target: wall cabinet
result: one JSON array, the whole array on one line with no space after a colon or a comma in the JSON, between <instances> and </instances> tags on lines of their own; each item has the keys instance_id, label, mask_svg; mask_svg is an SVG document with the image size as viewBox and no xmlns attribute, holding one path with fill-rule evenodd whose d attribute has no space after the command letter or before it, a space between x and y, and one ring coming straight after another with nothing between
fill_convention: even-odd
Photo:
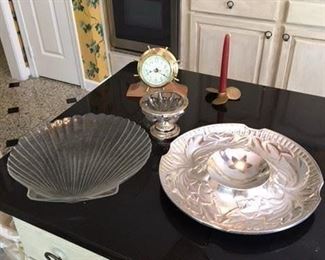
<instances>
[{"instance_id":1,"label":"wall cabinet","mask_svg":"<svg viewBox=\"0 0 325 260\"><path fill-rule=\"evenodd\" d=\"M249 0L216 1L211 0L182 0L181 11L181 59L183 63L183 68L198 72L219 76L224 34L231 33L231 40L229 72L229 77L233 79L317 95L325 96L325 46L325 2L318 2L287 0L271 0L262 4L261 1Z\"/></svg>"}]
</instances>

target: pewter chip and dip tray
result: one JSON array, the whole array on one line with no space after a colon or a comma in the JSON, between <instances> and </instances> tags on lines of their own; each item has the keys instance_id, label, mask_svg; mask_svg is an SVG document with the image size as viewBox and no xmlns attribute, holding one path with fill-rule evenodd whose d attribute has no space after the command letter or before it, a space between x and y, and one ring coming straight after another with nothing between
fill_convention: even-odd
<instances>
[{"instance_id":1,"label":"pewter chip and dip tray","mask_svg":"<svg viewBox=\"0 0 325 260\"><path fill-rule=\"evenodd\" d=\"M181 210L194 219L201 223L216 229L237 234L265 234L281 231L297 225L309 217L315 210L321 201L320 190L324 182L319 167L307 151L289 138L268 129L252 129L242 124L217 124L194 129L184 134L172 142L168 153L162 157L159 170L162 186L167 195Z\"/></svg>"}]
</instances>

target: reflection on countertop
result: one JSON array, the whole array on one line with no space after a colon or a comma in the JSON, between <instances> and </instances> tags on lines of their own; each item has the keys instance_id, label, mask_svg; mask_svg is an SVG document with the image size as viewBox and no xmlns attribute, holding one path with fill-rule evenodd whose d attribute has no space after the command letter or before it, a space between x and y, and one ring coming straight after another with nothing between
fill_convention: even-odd
<instances>
[{"instance_id":1,"label":"reflection on countertop","mask_svg":"<svg viewBox=\"0 0 325 260\"><path fill-rule=\"evenodd\" d=\"M252 236L232 235L203 226L190 218L177 209L161 189L158 172L160 157L169 150L170 141L160 142L152 139L153 147L150 159L141 171L120 187L119 193L111 197L73 205L34 202L26 198L26 189L9 177L6 168L7 155L0 162L0 209L81 246L111 259L182 260L213 259L234 259L238 260L253 259L263 260L280 259L325 259L325 254L321 246L324 242L325 232L323 217L325 213L325 204L321 203L316 212L307 220L294 228L273 235ZM230 85L238 86L243 94L240 101L228 102L225 106L215 107L210 104L205 87L217 86L219 78L185 71L180 71L179 76L181 83L189 86L189 107L179 122L182 133L202 125L225 122L243 123L254 128L268 128L284 134L301 145L313 155L323 172L325 171L325 98L307 95L235 81L229 81ZM136 63L131 63L65 112L58 117L61 118L90 112L112 114L128 118L140 124L148 130L150 125L141 112L137 98L127 98L125 94L130 83L134 83L137 79L132 76L136 70ZM324 188L321 195L325 196Z\"/></svg>"}]
</instances>

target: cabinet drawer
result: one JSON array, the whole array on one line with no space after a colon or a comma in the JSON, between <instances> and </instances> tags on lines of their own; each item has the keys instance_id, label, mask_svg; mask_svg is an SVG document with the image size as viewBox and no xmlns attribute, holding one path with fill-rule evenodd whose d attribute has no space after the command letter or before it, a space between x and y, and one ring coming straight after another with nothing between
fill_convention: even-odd
<instances>
[{"instance_id":1,"label":"cabinet drawer","mask_svg":"<svg viewBox=\"0 0 325 260\"><path fill-rule=\"evenodd\" d=\"M312 3L308 2L290 1L289 3L287 19L286 20L287 23L315 26L325 27L325 3Z\"/></svg>"},{"instance_id":2,"label":"cabinet drawer","mask_svg":"<svg viewBox=\"0 0 325 260\"><path fill-rule=\"evenodd\" d=\"M36 227L18 219L14 219L15 224L21 239L26 255L31 258L37 260L46 260L45 254L48 253L49 256L54 255L61 258L63 260L104 260L108 260L108 259L98 255L61 238L54 235ZM48 259L56 259L51 257Z\"/></svg>"},{"instance_id":3,"label":"cabinet drawer","mask_svg":"<svg viewBox=\"0 0 325 260\"><path fill-rule=\"evenodd\" d=\"M226 15L230 15L244 17L261 19L268 20L277 20L278 14L279 0L269 0L265 1L255 0L234 0L230 1L226 0L191 0L191 7L190 7L192 11L205 12Z\"/></svg>"}]
</instances>

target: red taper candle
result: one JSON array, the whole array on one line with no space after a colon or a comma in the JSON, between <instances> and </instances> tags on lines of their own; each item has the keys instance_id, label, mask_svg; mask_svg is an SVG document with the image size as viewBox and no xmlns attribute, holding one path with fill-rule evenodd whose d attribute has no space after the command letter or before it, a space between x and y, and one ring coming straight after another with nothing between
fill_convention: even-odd
<instances>
[{"instance_id":1,"label":"red taper candle","mask_svg":"<svg viewBox=\"0 0 325 260\"><path fill-rule=\"evenodd\" d=\"M227 84L228 64L229 60L230 37L230 35L228 34L226 34L224 40L223 50L222 55L222 60L220 78L219 93L224 93L226 92Z\"/></svg>"}]
</instances>

